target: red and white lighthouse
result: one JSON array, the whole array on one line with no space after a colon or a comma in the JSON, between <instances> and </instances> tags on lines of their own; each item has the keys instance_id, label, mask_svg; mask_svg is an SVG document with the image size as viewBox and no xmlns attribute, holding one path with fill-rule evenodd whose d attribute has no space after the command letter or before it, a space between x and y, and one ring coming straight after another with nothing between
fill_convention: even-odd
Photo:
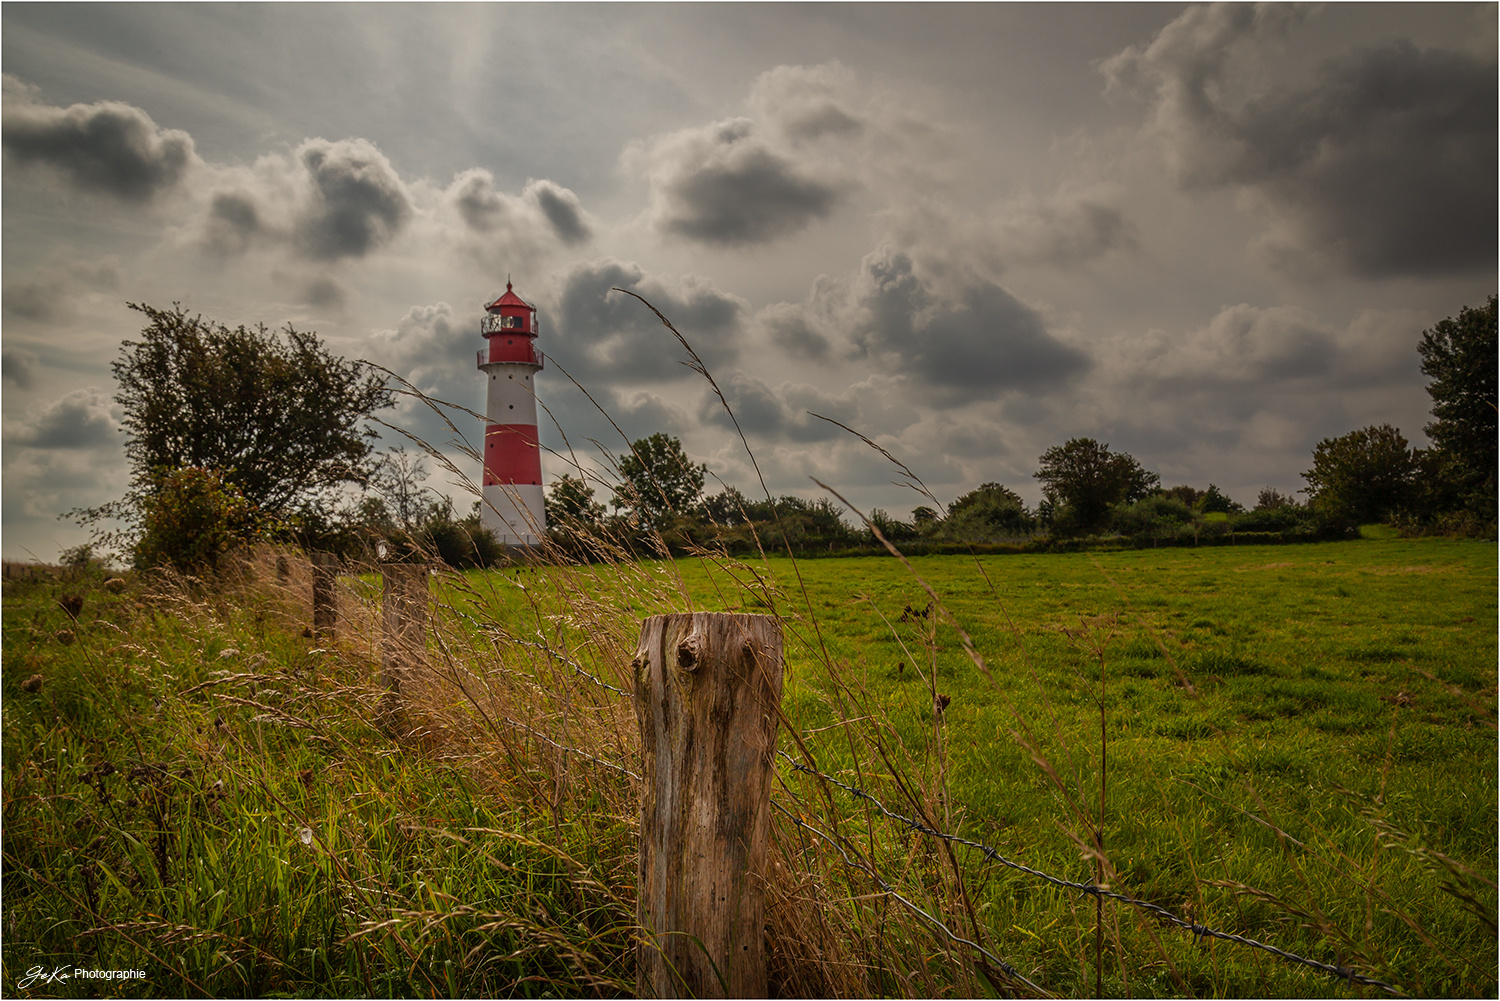
<instances>
[{"instance_id":1,"label":"red and white lighthouse","mask_svg":"<svg viewBox=\"0 0 1500 1001\"><path fill-rule=\"evenodd\" d=\"M536 310L516 295L508 281L505 294L487 305L480 327L487 344L478 354L478 368L488 375L487 412L482 489L484 524L493 530L500 542L510 545L538 545L546 530L535 393L535 374L543 368L544 360L534 343L538 333Z\"/></svg>"}]
</instances>

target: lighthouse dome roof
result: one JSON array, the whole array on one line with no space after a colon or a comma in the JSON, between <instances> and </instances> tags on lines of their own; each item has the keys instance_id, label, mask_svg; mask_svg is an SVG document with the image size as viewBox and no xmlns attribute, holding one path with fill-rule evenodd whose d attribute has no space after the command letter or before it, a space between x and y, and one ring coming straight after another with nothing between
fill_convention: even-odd
<instances>
[{"instance_id":1,"label":"lighthouse dome roof","mask_svg":"<svg viewBox=\"0 0 1500 1001\"><path fill-rule=\"evenodd\" d=\"M511 283L507 282L505 293L485 307L488 311L494 311L504 307L520 307L528 309L532 307L513 292Z\"/></svg>"}]
</instances>

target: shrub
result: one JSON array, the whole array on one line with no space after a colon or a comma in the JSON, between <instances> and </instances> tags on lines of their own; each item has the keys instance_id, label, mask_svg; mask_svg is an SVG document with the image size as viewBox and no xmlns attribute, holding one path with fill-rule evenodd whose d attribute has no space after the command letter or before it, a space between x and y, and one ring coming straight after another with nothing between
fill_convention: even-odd
<instances>
[{"instance_id":1,"label":"shrub","mask_svg":"<svg viewBox=\"0 0 1500 1001\"><path fill-rule=\"evenodd\" d=\"M256 540L260 533L260 514L234 485L224 481L218 471L196 467L185 467L156 474L152 490L143 501L142 533L132 552L136 568L169 566L181 572L198 573L217 570L224 554L242 545Z\"/></svg>"},{"instance_id":2,"label":"shrub","mask_svg":"<svg viewBox=\"0 0 1500 1001\"><path fill-rule=\"evenodd\" d=\"M944 538L967 541L982 542L1027 537L1037 530L1037 518L1027 511L1021 497L1012 490L997 483L985 483L974 490L960 497L950 506L947 517L936 527L938 534Z\"/></svg>"},{"instance_id":3,"label":"shrub","mask_svg":"<svg viewBox=\"0 0 1500 1001\"><path fill-rule=\"evenodd\" d=\"M1112 514L1111 525L1121 534L1134 537L1173 537L1185 526L1190 526L1194 519L1192 510L1181 500L1174 496L1157 494L1128 505L1117 506Z\"/></svg>"}]
</instances>

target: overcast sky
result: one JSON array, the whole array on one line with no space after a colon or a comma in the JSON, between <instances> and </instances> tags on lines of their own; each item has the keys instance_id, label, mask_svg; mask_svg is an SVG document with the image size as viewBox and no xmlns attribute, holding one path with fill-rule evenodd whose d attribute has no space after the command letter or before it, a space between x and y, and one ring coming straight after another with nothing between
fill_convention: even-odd
<instances>
[{"instance_id":1,"label":"overcast sky","mask_svg":"<svg viewBox=\"0 0 1500 1001\"><path fill-rule=\"evenodd\" d=\"M631 439L667 430L723 481L760 493L739 437L670 334L618 285L646 296L691 340L731 402L773 492L818 496L815 475L860 504L904 516L920 500L869 447L810 411L855 427L905 462L945 501L992 480L1037 500L1036 459L1047 447L1084 435L1130 452L1168 484L1214 484L1248 506L1263 486L1298 491L1318 439L1389 421L1420 445L1430 406L1415 349L1421 330L1496 291L1496 5L773 5L3 4L3 555L48 560L85 536L58 513L120 496L128 480L110 365L142 320L125 303L181 304L219 321L315 329L337 354L380 361L435 397L482 411L485 383L474 363L482 305L512 282L540 311L542 441L590 467L623 439L561 371L583 385ZM391 419L453 454L453 435L423 409L407 405ZM456 495L452 475L435 471L431 484ZM571 466L545 455L548 482Z\"/></svg>"}]
</instances>

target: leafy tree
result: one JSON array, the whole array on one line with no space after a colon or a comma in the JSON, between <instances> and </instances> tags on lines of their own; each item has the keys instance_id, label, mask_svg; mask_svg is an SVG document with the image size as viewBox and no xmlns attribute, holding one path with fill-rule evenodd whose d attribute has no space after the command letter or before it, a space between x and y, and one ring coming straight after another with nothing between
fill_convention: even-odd
<instances>
[{"instance_id":1,"label":"leafy tree","mask_svg":"<svg viewBox=\"0 0 1500 1001\"><path fill-rule=\"evenodd\" d=\"M661 527L670 513L686 514L697 504L702 491L707 466L691 463L679 440L664 433L658 432L649 437L632 442L630 454L623 458L619 467L623 481L616 491L611 504L617 509L629 509L648 527Z\"/></svg>"},{"instance_id":2,"label":"leafy tree","mask_svg":"<svg viewBox=\"0 0 1500 1001\"><path fill-rule=\"evenodd\" d=\"M760 527L761 538L768 549L783 545L813 549L850 545L872 539L868 533L857 532L844 521L838 506L825 496L811 501L792 495L782 495L773 502L762 501L746 506L746 512Z\"/></svg>"},{"instance_id":3,"label":"leafy tree","mask_svg":"<svg viewBox=\"0 0 1500 1001\"><path fill-rule=\"evenodd\" d=\"M481 568L497 564L504 556L505 550L477 512L461 520L454 520L451 502L445 500L430 506L413 538L416 547L429 557L435 557L454 569Z\"/></svg>"},{"instance_id":4,"label":"leafy tree","mask_svg":"<svg viewBox=\"0 0 1500 1001\"><path fill-rule=\"evenodd\" d=\"M1143 469L1129 453L1111 453L1109 446L1088 438L1074 438L1063 445L1050 447L1039 459L1040 468L1034 475L1043 485L1045 495L1051 506L1053 524L1062 531L1095 532L1107 526L1111 508L1120 503L1130 503L1145 497L1159 484L1159 476Z\"/></svg>"},{"instance_id":5,"label":"leafy tree","mask_svg":"<svg viewBox=\"0 0 1500 1001\"><path fill-rule=\"evenodd\" d=\"M565 474L552 484L544 501L546 517L549 525L564 529L587 529L597 527L604 517L604 506L593 499L594 491L583 479Z\"/></svg>"},{"instance_id":6,"label":"leafy tree","mask_svg":"<svg viewBox=\"0 0 1500 1001\"><path fill-rule=\"evenodd\" d=\"M870 515L870 522L888 542L895 543L907 541L917 538L918 534L916 527L912 523L903 522L889 515L885 510L878 508L873 508ZM873 531L869 537L873 539Z\"/></svg>"},{"instance_id":7,"label":"leafy tree","mask_svg":"<svg viewBox=\"0 0 1500 1001\"><path fill-rule=\"evenodd\" d=\"M1208 488L1193 506L1196 511L1205 514L1217 513L1230 514L1235 514L1243 512L1243 506L1222 493L1216 485L1210 483Z\"/></svg>"},{"instance_id":8,"label":"leafy tree","mask_svg":"<svg viewBox=\"0 0 1500 1001\"><path fill-rule=\"evenodd\" d=\"M1313 468L1303 474L1311 504L1332 517L1349 524L1387 522L1409 511L1414 497L1414 480L1419 458L1397 428L1383 424L1367 427L1338 437L1322 439L1313 451Z\"/></svg>"},{"instance_id":9,"label":"leafy tree","mask_svg":"<svg viewBox=\"0 0 1500 1001\"><path fill-rule=\"evenodd\" d=\"M1162 495L1174 499L1190 508L1195 507L1206 493L1189 485L1184 484L1170 488L1157 490Z\"/></svg>"},{"instance_id":10,"label":"leafy tree","mask_svg":"<svg viewBox=\"0 0 1500 1001\"><path fill-rule=\"evenodd\" d=\"M427 476L427 470L420 457L410 455L403 446L395 446L377 460L370 471L369 483L383 503L388 519L398 527L408 530L417 526L438 499L437 493L422 484Z\"/></svg>"},{"instance_id":11,"label":"leafy tree","mask_svg":"<svg viewBox=\"0 0 1500 1001\"><path fill-rule=\"evenodd\" d=\"M112 367L120 387L115 399L123 407L133 491L139 497L156 491L159 471L184 468L213 469L257 511L274 519L338 484L366 481L375 431L360 424L393 401L382 379L361 364L330 355L315 334L287 326L279 336L262 326L232 328L187 312L176 304L168 311L130 303L149 320L139 341L126 341Z\"/></svg>"},{"instance_id":12,"label":"leafy tree","mask_svg":"<svg viewBox=\"0 0 1500 1001\"><path fill-rule=\"evenodd\" d=\"M1434 421L1424 428L1441 460L1441 465L1466 509L1490 521L1495 520L1497 479L1497 299L1491 295L1485 308L1464 308L1457 317L1444 319L1423 334L1418 346L1423 374L1433 379L1427 388L1432 400Z\"/></svg>"},{"instance_id":13,"label":"leafy tree","mask_svg":"<svg viewBox=\"0 0 1500 1001\"><path fill-rule=\"evenodd\" d=\"M225 481L216 471L195 467L184 467L158 473L144 501L141 516L141 533L133 552L135 566L141 569L166 565L183 572L196 573L217 570L223 554L258 537L258 517L252 505L234 485Z\"/></svg>"},{"instance_id":14,"label":"leafy tree","mask_svg":"<svg viewBox=\"0 0 1500 1001\"><path fill-rule=\"evenodd\" d=\"M961 496L950 505L941 530L944 536L969 541L990 541L997 538L1013 538L1033 533L1037 526L1036 518L1027 511L1024 501L1016 492L998 483L988 482Z\"/></svg>"},{"instance_id":15,"label":"leafy tree","mask_svg":"<svg viewBox=\"0 0 1500 1001\"><path fill-rule=\"evenodd\" d=\"M1298 504L1294 497L1282 493L1273 487L1266 487L1259 492L1255 506L1254 511L1272 510L1289 507L1294 507Z\"/></svg>"},{"instance_id":16,"label":"leafy tree","mask_svg":"<svg viewBox=\"0 0 1500 1001\"><path fill-rule=\"evenodd\" d=\"M748 513L753 504L734 486L727 486L718 493L704 498L699 505L699 513L709 522L716 525L731 526L745 523L749 517Z\"/></svg>"},{"instance_id":17,"label":"leafy tree","mask_svg":"<svg viewBox=\"0 0 1500 1001\"><path fill-rule=\"evenodd\" d=\"M1186 526L1192 525L1194 521L1194 511L1174 493L1157 492L1128 505L1119 505L1112 514L1111 523L1121 534L1134 537L1171 537Z\"/></svg>"}]
</instances>

